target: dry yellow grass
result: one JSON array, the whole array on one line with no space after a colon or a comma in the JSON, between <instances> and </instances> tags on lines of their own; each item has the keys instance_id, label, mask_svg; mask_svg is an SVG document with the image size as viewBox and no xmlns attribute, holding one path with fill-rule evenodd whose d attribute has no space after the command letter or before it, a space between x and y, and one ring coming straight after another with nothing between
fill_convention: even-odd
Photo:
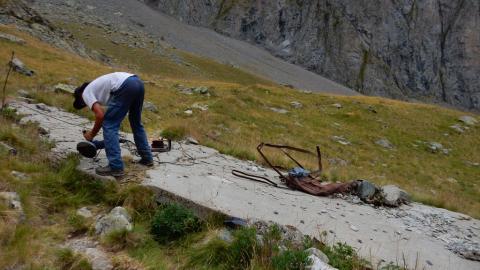
<instances>
[{"instance_id":1,"label":"dry yellow grass","mask_svg":"<svg viewBox=\"0 0 480 270\"><path fill-rule=\"evenodd\" d=\"M480 217L480 167L470 165L480 161L479 127L472 127L462 134L455 133L449 126L458 123L458 117L467 113L431 105L415 104L372 97L348 97L301 93L291 89L280 87L243 72L241 80L229 79L236 70L225 67L228 72L220 69L220 64L200 58L194 61L202 73L193 75L187 67L181 72L166 69L159 74L157 70L150 68L151 63L135 63L139 70L131 70L152 83L147 84L147 98L159 107L160 113L145 112L145 121L151 138L158 135L162 129L180 127L204 144L240 158L259 159L255 146L261 142L281 143L312 149L317 145L321 147L326 165L325 177L331 180L347 181L360 178L369 179L378 184L396 184L413 194L416 200ZM9 87L11 93L20 88L36 89L38 98L45 102L71 109L70 97L63 95L55 95L48 92L49 86L60 82L79 83L93 78L112 69L101 64L83 59L50 47L10 28L1 27L0 30L17 34L27 40L27 45L21 46L5 42L0 43L0 60L6 62L12 49L16 51L19 57L39 73L35 78L28 78L14 74ZM211 97L181 94L176 88L177 83L187 86L209 86L213 93ZM173 64L145 51L131 51L122 47L114 49L124 54L125 65L130 65L134 55L129 53L142 54L153 62L160 61L166 66ZM452 151L447 155L430 153L425 142L439 142ZM209 110L204 112L195 109L192 117L183 113L195 103L209 105ZM380 138L386 138L395 145L394 149L388 150L374 144ZM351 145L344 146L332 140L332 136L343 136L350 141ZM335 158L345 160L349 165L341 166L326 161ZM280 114L270 111L270 106L289 110L288 114ZM290 101L297 101L303 104L303 108L295 109L290 106ZM333 103L342 103L343 109L334 108ZM308 166L313 167L316 163L310 160ZM277 154L277 161L285 163ZM101 46L109 45L102 42Z\"/></svg>"}]
</instances>

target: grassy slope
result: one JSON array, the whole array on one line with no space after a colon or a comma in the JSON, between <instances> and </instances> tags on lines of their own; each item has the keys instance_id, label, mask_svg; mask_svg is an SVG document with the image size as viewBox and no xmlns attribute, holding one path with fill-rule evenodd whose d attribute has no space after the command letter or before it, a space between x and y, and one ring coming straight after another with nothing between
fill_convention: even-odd
<instances>
[{"instance_id":1,"label":"grassy slope","mask_svg":"<svg viewBox=\"0 0 480 270\"><path fill-rule=\"evenodd\" d=\"M429 105L415 104L370 97L348 97L306 94L278 86L233 68L180 52L176 52L194 66L177 65L166 57L156 56L147 50L126 48L101 39L102 32L90 31L91 37L86 39L79 30L69 26L76 36L90 47L97 49L117 60L117 64L132 67L146 80L153 82L147 85L147 99L159 106L160 114L145 113L145 121L151 137L156 136L161 129L172 128L182 129L199 139L201 143L242 158L258 159L255 148L260 141L289 144L312 149L317 144L321 146L325 158L339 158L348 161L348 166L326 165L325 178L344 181L366 177L379 184L397 184L413 194L415 199L480 217L480 167L469 166L467 162L480 162L479 128L472 128L463 134L456 134L448 127L458 122L457 118L465 113ZM47 103L66 107L71 111L70 98L64 95L53 95L47 91L49 86L61 81L75 84L112 70L98 63L82 59L52 48L13 30L0 27L2 31L15 33L29 42L23 47L0 40L0 59L6 62L12 49L16 50L18 56L39 73L35 78L25 78L15 73L10 83L10 92L22 88L36 89L37 97ZM214 88L212 97L179 94L174 85L179 83L188 86L208 86ZM435 154L426 151L426 146L418 141L436 141L453 150L449 155ZM193 116L188 117L182 112L197 103L210 105L210 109L206 113L195 110ZM388 138L395 146L395 150L386 150L374 143L381 138ZM335 135L347 138L353 144L345 147L333 141L330 137ZM268 107L284 108L291 111L285 115L271 112ZM290 109L290 101L299 101L305 106L301 109ZM342 103L342 109L333 108L332 103ZM379 113L371 113L370 106ZM279 162L284 162L280 157L276 156Z\"/></svg>"}]
</instances>

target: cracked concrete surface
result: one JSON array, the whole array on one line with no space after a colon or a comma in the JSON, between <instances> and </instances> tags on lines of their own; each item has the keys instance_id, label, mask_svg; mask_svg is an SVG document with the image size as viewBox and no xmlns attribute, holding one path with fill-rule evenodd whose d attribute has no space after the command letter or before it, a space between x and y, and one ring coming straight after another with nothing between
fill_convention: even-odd
<instances>
[{"instance_id":1,"label":"cracked concrete surface","mask_svg":"<svg viewBox=\"0 0 480 270\"><path fill-rule=\"evenodd\" d=\"M233 216L249 219L271 220L284 225L292 225L300 229L303 233L318 237L322 231L327 233L326 240L330 242L344 242L358 249L360 254L366 258L375 262L385 261L403 264L404 258L409 268L422 269L452 269L465 270L480 269L480 262L465 259L447 248L457 244L474 247L477 251L480 240L480 221L465 215L416 203L398 208L374 208L349 197L343 198L328 198L311 196L300 192L277 188L235 177L231 173L231 169L249 170L253 173L265 175L280 183L272 170L263 168L251 162L238 160L232 157L220 154L216 150L202 146L174 143L172 152L158 154L159 164L147 172L143 184L165 191L202 206ZM34 104L17 103L10 104L25 116L22 121L36 121L43 128L49 131L48 137L57 143L52 152L62 156L75 151L76 143L82 139L81 129L92 124L85 119L52 107L42 110ZM81 165L91 169L96 165L84 159ZM105 163L105 156L99 155L100 163Z\"/></svg>"}]
</instances>

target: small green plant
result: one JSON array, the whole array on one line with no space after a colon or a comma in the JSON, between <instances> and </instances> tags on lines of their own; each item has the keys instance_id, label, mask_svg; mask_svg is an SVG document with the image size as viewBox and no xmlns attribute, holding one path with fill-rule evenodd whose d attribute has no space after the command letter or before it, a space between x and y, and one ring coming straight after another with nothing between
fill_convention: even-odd
<instances>
[{"instance_id":1,"label":"small green plant","mask_svg":"<svg viewBox=\"0 0 480 270\"><path fill-rule=\"evenodd\" d=\"M276 256L272 258L272 265L275 270L303 270L307 268L311 264L311 260L308 258L308 254L304 251L287 250Z\"/></svg>"},{"instance_id":2,"label":"small green plant","mask_svg":"<svg viewBox=\"0 0 480 270\"><path fill-rule=\"evenodd\" d=\"M168 241L179 239L189 233L199 231L202 229L202 225L198 218L194 215L192 211L181 205L173 203L169 203L160 208L155 214L151 222L151 233L158 242L164 243Z\"/></svg>"},{"instance_id":3,"label":"small green plant","mask_svg":"<svg viewBox=\"0 0 480 270\"><path fill-rule=\"evenodd\" d=\"M19 120L20 118L17 113L16 109L5 106L4 108L0 108L0 111L1 115L7 119L15 121Z\"/></svg>"},{"instance_id":4,"label":"small green plant","mask_svg":"<svg viewBox=\"0 0 480 270\"><path fill-rule=\"evenodd\" d=\"M229 248L229 254L230 252L229 260L229 264L236 269L247 269L251 262L254 257L257 248L256 229L254 228L242 228L234 232L234 239Z\"/></svg>"},{"instance_id":5,"label":"small green plant","mask_svg":"<svg viewBox=\"0 0 480 270\"><path fill-rule=\"evenodd\" d=\"M338 243L332 247L324 246L322 250L327 256L330 260L329 264L336 268L340 270L348 270L357 269L363 266L369 266L368 262L358 257L358 256L353 248L345 243Z\"/></svg>"},{"instance_id":6,"label":"small green plant","mask_svg":"<svg viewBox=\"0 0 480 270\"><path fill-rule=\"evenodd\" d=\"M105 236L104 236L102 240L102 244L110 251L115 252L128 248L134 248L140 245L143 241L142 237L138 234L124 229L122 230L118 230L111 232Z\"/></svg>"},{"instance_id":7,"label":"small green plant","mask_svg":"<svg viewBox=\"0 0 480 270\"><path fill-rule=\"evenodd\" d=\"M66 270L91 270L92 268L90 264L87 259L84 258L80 255L76 254L70 249L62 249L57 251L57 264L59 267L59 269Z\"/></svg>"},{"instance_id":8,"label":"small green plant","mask_svg":"<svg viewBox=\"0 0 480 270\"><path fill-rule=\"evenodd\" d=\"M88 227L86 219L82 216L75 214L77 213L73 213L68 216L67 221L71 228L70 232L75 235L83 234L84 233L88 231Z\"/></svg>"}]
</instances>

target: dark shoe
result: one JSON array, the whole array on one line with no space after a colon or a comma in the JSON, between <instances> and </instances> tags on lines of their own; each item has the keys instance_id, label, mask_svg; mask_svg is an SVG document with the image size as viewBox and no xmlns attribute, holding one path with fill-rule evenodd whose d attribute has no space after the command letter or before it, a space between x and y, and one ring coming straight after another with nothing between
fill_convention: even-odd
<instances>
[{"instance_id":1,"label":"dark shoe","mask_svg":"<svg viewBox=\"0 0 480 270\"><path fill-rule=\"evenodd\" d=\"M143 158L141 159L140 160L135 163L137 163L144 166L148 167L152 167L154 166L154 162L155 161L151 160L144 159Z\"/></svg>"},{"instance_id":2,"label":"dark shoe","mask_svg":"<svg viewBox=\"0 0 480 270\"><path fill-rule=\"evenodd\" d=\"M87 141L83 141L77 144L77 151L83 156L89 158L94 158L97 154L97 150L96 145L91 142Z\"/></svg>"},{"instance_id":3,"label":"dark shoe","mask_svg":"<svg viewBox=\"0 0 480 270\"><path fill-rule=\"evenodd\" d=\"M108 166L104 166L106 167L99 167L95 169L96 174L100 175L101 176L106 176L121 177L125 175L124 170L122 169L112 169Z\"/></svg>"}]
</instances>

